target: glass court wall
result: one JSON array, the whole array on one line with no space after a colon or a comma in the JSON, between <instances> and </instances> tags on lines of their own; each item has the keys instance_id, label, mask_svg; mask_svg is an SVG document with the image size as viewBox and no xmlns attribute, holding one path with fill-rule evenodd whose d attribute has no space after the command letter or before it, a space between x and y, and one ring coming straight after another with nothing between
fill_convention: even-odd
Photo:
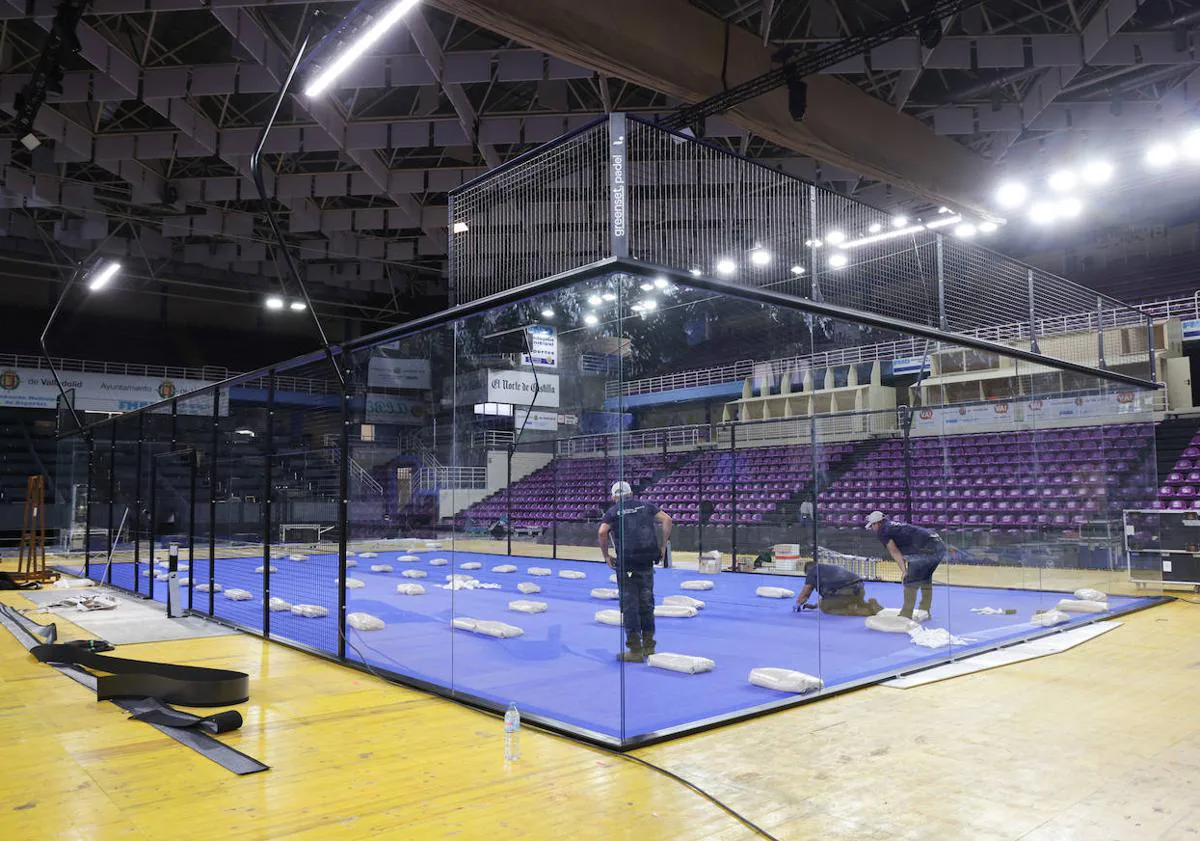
<instances>
[{"instance_id":1,"label":"glass court wall","mask_svg":"<svg viewBox=\"0 0 1200 841\"><path fill-rule=\"evenodd\" d=\"M71 553L70 566L161 601L167 547L179 543L193 612L498 711L513 700L529 718L583 738L626 747L770 709L1148 604L1156 589L1134 589L1123 552L1122 511L1150 507L1155 494L1154 401L1148 331L1120 306L1067 285L1062 313L1038 315L1048 280L927 228L863 246L863 259L837 268L804 241L833 224L870 227L873 211L652 127L615 121L578 133L455 195L451 218L466 225L451 247L459 308L334 349L334 365L318 353L98 424L61 445L86 495L85 517L108 532ZM653 573L652 620L628 598L634 588L603 563L598 531L617 480L673 520L668 564ZM900 566L863 522L873 510L937 534L936 569L907 593ZM1025 308L1001 331L954 310L986 284L967 281L983 270ZM898 631L868 628L867 613L904 607L907 595L929 618ZM1107 595L1104 613L1048 614L1084 587ZM823 578L850 591L807 594L808 610L794 610L807 584ZM651 623L656 661L619 660L636 640L644 652ZM783 670L805 693L763 684L761 669ZM612 196L619 162L625 194L618 214ZM632 158L611 159L617 136ZM892 290L886 308L874 288Z\"/></svg>"}]
</instances>

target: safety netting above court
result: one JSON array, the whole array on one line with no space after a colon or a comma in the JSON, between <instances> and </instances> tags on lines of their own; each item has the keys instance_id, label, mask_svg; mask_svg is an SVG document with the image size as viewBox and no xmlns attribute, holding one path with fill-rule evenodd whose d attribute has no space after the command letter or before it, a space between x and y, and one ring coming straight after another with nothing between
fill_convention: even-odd
<instances>
[{"instance_id":1,"label":"safety netting above court","mask_svg":"<svg viewBox=\"0 0 1200 841\"><path fill-rule=\"evenodd\" d=\"M449 281L459 304L614 258L735 284L769 289L794 297L953 333L985 338L1065 362L1151 379L1153 339L1149 317L1119 301L990 250L971 239L982 232L946 208L918 219L898 216L816 186L792 174L634 117L615 113L458 188L450 197L452 240Z\"/></svg>"}]
</instances>

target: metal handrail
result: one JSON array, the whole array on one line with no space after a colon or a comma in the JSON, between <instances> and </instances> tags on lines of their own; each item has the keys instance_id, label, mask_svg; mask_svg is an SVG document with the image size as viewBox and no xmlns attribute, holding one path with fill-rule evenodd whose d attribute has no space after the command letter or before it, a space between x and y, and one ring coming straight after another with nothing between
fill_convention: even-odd
<instances>
[{"instance_id":1,"label":"metal handrail","mask_svg":"<svg viewBox=\"0 0 1200 841\"><path fill-rule=\"evenodd\" d=\"M610 381L605 384L605 398L665 392L685 388L727 383L753 376L758 371L769 371L772 376L779 376L795 368L818 368L890 360L922 354L931 349L923 339L908 339L757 362L743 361L727 365L625 381ZM1018 322L963 331L963 335L999 342L1029 340L1032 335L1044 337L1084 330L1112 329L1143 323L1138 313L1154 318L1185 317L1200 319L1200 291L1191 296L1135 305L1137 309L1111 309L1043 318L1033 322L1034 329L1031 333L1029 322Z\"/></svg>"}]
</instances>

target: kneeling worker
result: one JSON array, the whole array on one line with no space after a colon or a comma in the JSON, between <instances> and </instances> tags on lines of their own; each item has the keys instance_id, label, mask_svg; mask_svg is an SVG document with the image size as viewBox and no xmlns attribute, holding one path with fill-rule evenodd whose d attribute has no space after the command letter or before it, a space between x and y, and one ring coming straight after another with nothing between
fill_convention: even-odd
<instances>
[{"instance_id":1,"label":"kneeling worker","mask_svg":"<svg viewBox=\"0 0 1200 841\"><path fill-rule=\"evenodd\" d=\"M805 584L797 598L795 610L815 609L818 605L811 605L806 602L814 590L819 594L819 607L823 613L835 615L860 616L873 616L883 609L876 599L866 600L863 579L840 565L810 561L804 565Z\"/></svg>"},{"instance_id":2,"label":"kneeling worker","mask_svg":"<svg viewBox=\"0 0 1200 841\"><path fill-rule=\"evenodd\" d=\"M652 504L634 497L630 485L620 480L612 485L611 494L614 503L605 514L598 532L598 542L604 561L616 571L627 650L620 659L627 662L644 662L647 657L655 653L655 628L653 583L655 563L665 562L668 542L673 525L672 518ZM616 546L616 561L609 556L610 533Z\"/></svg>"}]
</instances>

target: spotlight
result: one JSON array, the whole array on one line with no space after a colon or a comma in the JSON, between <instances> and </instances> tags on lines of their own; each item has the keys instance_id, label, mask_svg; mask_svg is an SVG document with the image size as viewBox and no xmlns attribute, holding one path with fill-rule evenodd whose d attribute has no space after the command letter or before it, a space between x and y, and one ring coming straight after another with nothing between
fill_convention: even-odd
<instances>
[{"instance_id":1,"label":"spotlight","mask_svg":"<svg viewBox=\"0 0 1200 841\"><path fill-rule=\"evenodd\" d=\"M732 275L736 270L736 265L733 260L727 258L723 258L716 263L716 272L721 275Z\"/></svg>"},{"instance_id":2,"label":"spotlight","mask_svg":"<svg viewBox=\"0 0 1200 841\"><path fill-rule=\"evenodd\" d=\"M1200 129L1194 129L1185 135L1181 145L1184 156L1191 160L1200 160Z\"/></svg>"},{"instance_id":3,"label":"spotlight","mask_svg":"<svg viewBox=\"0 0 1200 841\"><path fill-rule=\"evenodd\" d=\"M768 265L771 260L771 256L768 251L761 249L755 249L750 252L750 259L752 264L760 267Z\"/></svg>"},{"instance_id":4,"label":"spotlight","mask_svg":"<svg viewBox=\"0 0 1200 841\"><path fill-rule=\"evenodd\" d=\"M353 64L377 42L409 11L417 4L417 0L397 0L388 10L374 21L370 27L338 55L336 59L317 76L307 87L304 92L307 97L317 96L327 88L333 81Z\"/></svg>"},{"instance_id":5,"label":"spotlight","mask_svg":"<svg viewBox=\"0 0 1200 841\"><path fill-rule=\"evenodd\" d=\"M584 323L588 326L595 326L599 320L597 316L593 313L587 313L584 317Z\"/></svg>"},{"instance_id":6,"label":"spotlight","mask_svg":"<svg viewBox=\"0 0 1200 841\"><path fill-rule=\"evenodd\" d=\"M801 266L797 265L793 265L790 270L793 275L799 276L805 274L805 269Z\"/></svg>"},{"instance_id":7,"label":"spotlight","mask_svg":"<svg viewBox=\"0 0 1200 841\"><path fill-rule=\"evenodd\" d=\"M89 284L90 291L96 291L108 285L119 271L121 267L121 263L113 261L106 264L95 274Z\"/></svg>"},{"instance_id":8,"label":"spotlight","mask_svg":"<svg viewBox=\"0 0 1200 841\"><path fill-rule=\"evenodd\" d=\"M1089 162L1084 166L1082 171L1083 179L1087 184L1094 185L1101 185L1108 182L1111 178L1114 172L1112 165L1105 161L1099 160Z\"/></svg>"},{"instance_id":9,"label":"spotlight","mask_svg":"<svg viewBox=\"0 0 1200 841\"><path fill-rule=\"evenodd\" d=\"M996 201L1002 207L1011 209L1021 206L1028 199L1028 190L1024 185L1017 182L1007 182L999 187L996 193Z\"/></svg>"},{"instance_id":10,"label":"spotlight","mask_svg":"<svg viewBox=\"0 0 1200 841\"><path fill-rule=\"evenodd\" d=\"M607 302L614 302L617 298L616 294L611 292L607 292L602 295L603 300Z\"/></svg>"},{"instance_id":11,"label":"spotlight","mask_svg":"<svg viewBox=\"0 0 1200 841\"><path fill-rule=\"evenodd\" d=\"M601 296L593 294L586 299L591 306L598 306L603 303L603 299Z\"/></svg>"},{"instance_id":12,"label":"spotlight","mask_svg":"<svg viewBox=\"0 0 1200 841\"><path fill-rule=\"evenodd\" d=\"M891 221L892 227L899 228L905 227L908 223L908 218L902 215L894 216Z\"/></svg>"},{"instance_id":13,"label":"spotlight","mask_svg":"<svg viewBox=\"0 0 1200 841\"><path fill-rule=\"evenodd\" d=\"M290 310L298 312L306 310L306 305L303 301L295 300L297 301L292 301L289 305Z\"/></svg>"},{"instance_id":14,"label":"spotlight","mask_svg":"<svg viewBox=\"0 0 1200 841\"><path fill-rule=\"evenodd\" d=\"M1031 206L1029 214L1029 220L1036 224L1048 224L1052 223L1057 219L1059 211L1057 207L1054 203L1043 201L1039 201Z\"/></svg>"},{"instance_id":15,"label":"spotlight","mask_svg":"<svg viewBox=\"0 0 1200 841\"><path fill-rule=\"evenodd\" d=\"M543 318L550 319L554 318L555 312L551 307L547 307L541 310L541 315Z\"/></svg>"},{"instance_id":16,"label":"spotlight","mask_svg":"<svg viewBox=\"0 0 1200 841\"><path fill-rule=\"evenodd\" d=\"M453 233L459 234L460 233L465 233L469 231L468 223L462 222L456 222L453 226Z\"/></svg>"},{"instance_id":17,"label":"spotlight","mask_svg":"<svg viewBox=\"0 0 1200 841\"><path fill-rule=\"evenodd\" d=\"M943 206L938 209L937 214L945 214L950 213L950 208Z\"/></svg>"},{"instance_id":18,"label":"spotlight","mask_svg":"<svg viewBox=\"0 0 1200 841\"><path fill-rule=\"evenodd\" d=\"M1147 150L1145 157L1146 163L1153 168L1158 169L1162 169L1167 167L1174 163L1177 157L1177 152L1175 148L1169 144L1160 142L1153 145Z\"/></svg>"},{"instance_id":19,"label":"spotlight","mask_svg":"<svg viewBox=\"0 0 1200 841\"><path fill-rule=\"evenodd\" d=\"M977 232L976 226L970 223L962 223L955 228L954 234L961 238L972 238Z\"/></svg>"},{"instance_id":20,"label":"spotlight","mask_svg":"<svg viewBox=\"0 0 1200 841\"><path fill-rule=\"evenodd\" d=\"M879 233L882 229L882 225L878 223L874 223L869 226L868 231L869 233L874 234Z\"/></svg>"},{"instance_id":21,"label":"spotlight","mask_svg":"<svg viewBox=\"0 0 1200 841\"><path fill-rule=\"evenodd\" d=\"M979 232L986 234L994 233L998 228L996 223L989 221L981 222L978 228Z\"/></svg>"},{"instance_id":22,"label":"spotlight","mask_svg":"<svg viewBox=\"0 0 1200 841\"><path fill-rule=\"evenodd\" d=\"M647 281L641 284L640 285L640 289L645 292L651 292L655 287L653 283Z\"/></svg>"},{"instance_id":23,"label":"spotlight","mask_svg":"<svg viewBox=\"0 0 1200 841\"><path fill-rule=\"evenodd\" d=\"M251 437L255 437L255 434L253 430L248 428L235 429L234 434L244 436Z\"/></svg>"},{"instance_id":24,"label":"spotlight","mask_svg":"<svg viewBox=\"0 0 1200 841\"><path fill-rule=\"evenodd\" d=\"M1070 170L1059 170L1050 175L1047 182L1050 188L1056 192L1065 192L1074 188L1078 181L1076 174Z\"/></svg>"},{"instance_id":25,"label":"spotlight","mask_svg":"<svg viewBox=\"0 0 1200 841\"><path fill-rule=\"evenodd\" d=\"M664 291L669 285L669 281L664 277L657 277L654 281L654 287Z\"/></svg>"},{"instance_id":26,"label":"spotlight","mask_svg":"<svg viewBox=\"0 0 1200 841\"><path fill-rule=\"evenodd\" d=\"M657 307L657 301L654 299L648 299L640 303L643 311L654 311Z\"/></svg>"},{"instance_id":27,"label":"spotlight","mask_svg":"<svg viewBox=\"0 0 1200 841\"><path fill-rule=\"evenodd\" d=\"M285 305L284 300L278 296L271 296L265 299L265 306L270 310L282 310Z\"/></svg>"},{"instance_id":28,"label":"spotlight","mask_svg":"<svg viewBox=\"0 0 1200 841\"><path fill-rule=\"evenodd\" d=\"M702 274L701 270L697 268L690 269L690 274L694 277L700 277Z\"/></svg>"},{"instance_id":29,"label":"spotlight","mask_svg":"<svg viewBox=\"0 0 1200 841\"><path fill-rule=\"evenodd\" d=\"M1078 217L1081 213L1083 209L1082 203L1079 199L1071 197L1063 199L1058 203L1057 211L1060 217L1069 219Z\"/></svg>"},{"instance_id":30,"label":"spotlight","mask_svg":"<svg viewBox=\"0 0 1200 841\"><path fill-rule=\"evenodd\" d=\"M837 253L830 257L829 261L829 265L834 268L842 268L846 266L848 262L848 258L845 254Z\"/></svg>"},{"instance_id":31,"label":"spotlight","mask_svg":"<svg viewBox=\"0 0 1200 841\"><path fill-rule=\"evenodd\" d=\"M836 246L844 242L847 238L845 233L839 230L829 231L825 238L825 241L830 244Z\"/></svg>"}]
</instances>

